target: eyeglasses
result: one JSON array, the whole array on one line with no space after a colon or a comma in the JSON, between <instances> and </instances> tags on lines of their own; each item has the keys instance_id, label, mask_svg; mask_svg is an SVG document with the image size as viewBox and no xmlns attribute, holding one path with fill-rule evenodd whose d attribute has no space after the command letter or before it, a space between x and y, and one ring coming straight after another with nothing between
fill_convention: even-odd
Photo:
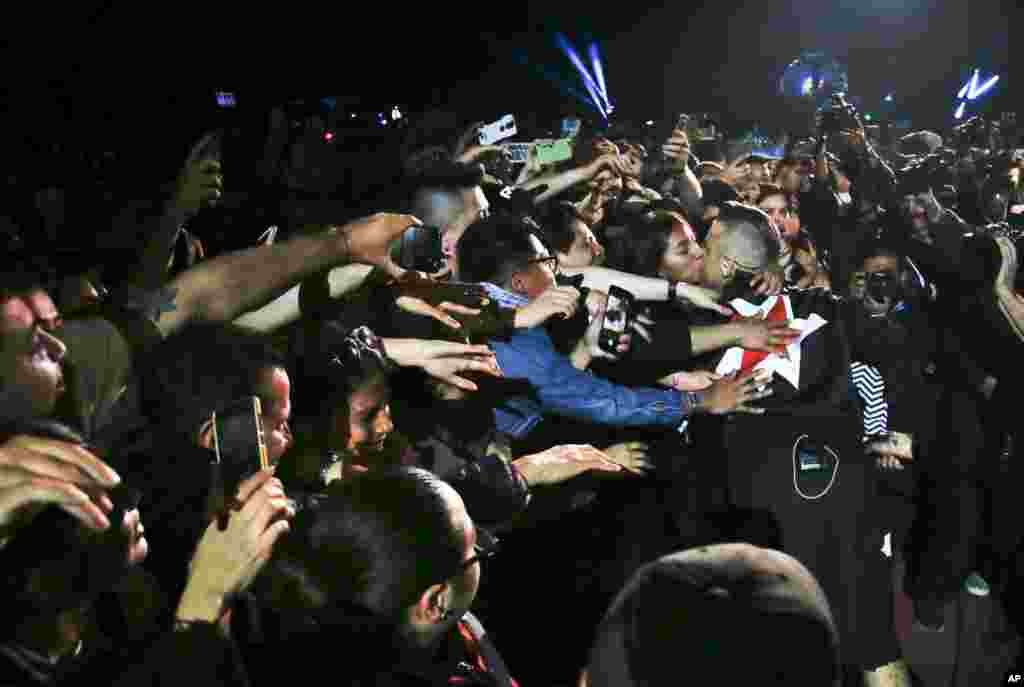
<instances>
[{"instance_id":1,"label":"eyeglasses","mask_svg":"<svg viewBox=\"0 0 1024 687\"><path fill-rule=\"evenodd\" d=\"M546 265L555 275L559 274L559 261L557 256L548 256L550 257L535 258L528 260L526 264L531 264Z\"/></svg>"},{"instance_id":2,"label":"eyeglasses","mask_svg":"<svg viewBox=\"0 0 1024 687\"><path fill-rule=\"evenodd\" d=\"M465 569L478 562L489 559L499 552L500 547L498 538L483 528L476 527L477 541L474 547L474 556L464 562L461 569Z\"/></svg>"}]
</instances>

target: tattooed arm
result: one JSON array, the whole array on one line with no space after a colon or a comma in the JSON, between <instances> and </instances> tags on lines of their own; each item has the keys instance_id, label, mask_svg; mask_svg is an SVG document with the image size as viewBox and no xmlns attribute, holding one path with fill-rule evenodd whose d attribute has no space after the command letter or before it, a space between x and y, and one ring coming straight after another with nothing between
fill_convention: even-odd
<instances>
[{"instance_id":1,"label":"tattooed arm","mask_svg":"<svg viewBox=\"0 0 1024 687\"><path fill-rule=\"evenodd\" d=\"M300 236L286 242L253 248L220 256L203 262L181 274L164 288L147 294L137 303L154 321L165 337L177 331L190 321L229 322L273 300L304 278L334 266L349 262L377 265L390 272L396 269L388 255L388 247L409 225L420 223L414 218L406 215L378 214L316 236Z\"/></svg>"}]
</instances>

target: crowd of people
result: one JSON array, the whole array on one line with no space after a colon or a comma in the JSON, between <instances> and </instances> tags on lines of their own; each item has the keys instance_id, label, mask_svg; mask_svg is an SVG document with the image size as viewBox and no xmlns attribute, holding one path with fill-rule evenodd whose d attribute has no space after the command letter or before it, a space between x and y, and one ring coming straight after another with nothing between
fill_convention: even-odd
<instances>
[{"instance_id":1,"label":"crowd of people","mask_svg":"<svg viewBox=\"0 0 1024 687\"><path fill-rule=\"evenodd\" d=\"M980 140L978 125L878 142L852 112L825 112L812 139L788 141L781 157L755 153L737 137L693 138L682 120L669 129L583 126L562 163L513 162L505 146L478 144L477 130L405 130L398 155L375 160L394 179L335 203L345 167L315 116L295 133L282 109L273 110L265 145L245 150L213 120L184 123L169 140L100 156L75 178L69 153L47 155L45 178L9 179L0 298L0 554L4 576L0 683L14 685L270 684L302 667L353 685L674 685L715 675L722 684L911 685L916 679L894 631L893 568L902 560L919 630L945 633L950 602L963 590L999 599L1014 630L1021 632L1022 529L1014 505L1022 477L1012 399L1022 380L1015 358L1024 343L1024 297L1018 289L1024 162L1009 131Z\"/></svg>"}]
</instances>

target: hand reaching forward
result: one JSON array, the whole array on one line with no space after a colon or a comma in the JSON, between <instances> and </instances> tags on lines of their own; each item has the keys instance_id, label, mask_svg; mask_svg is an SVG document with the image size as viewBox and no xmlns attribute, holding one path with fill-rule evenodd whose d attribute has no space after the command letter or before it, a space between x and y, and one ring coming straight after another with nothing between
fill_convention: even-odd
<instances>
[{"instance_id":1,"label":"hand reaching forward","mask_svg":"<svg viewBox=\"0 0 1024 687\"><path fill-rule=\"evenodd\" d=\"M741 318L738 322L740 329L739 346L747 350L773 353L784 352L786 346L794 342L801 334L800 330L789 328L789 321L770 321L757 318Z\"/></svg>"},{"instance_id":2,"label":"hand reaching forward","mask_svg":"<svg viewBox=\"0 0 1024 687\"><path fill-rule=\"evenodd\" d=\"M418 218L410 215L383 213L356 220L338 228L339 238L346 243L349 262L368 264L383 268L391 277L400 278L405 272L393 262L390 253L390 247L410 226L423 224Z\"/></svg>"},{"instance_id":3,"label":"hand reaching forward","mask_svg":"<svg viewBox=\"0 0 1024 687\"><path fill-rule=\"evenodd\" d=\"M516 459L512 463L519 471L529 486L550 485L559 484L591 470L605 472L620 472L623 468L604 453L589 445L560 445L545 451Z\"/></svg>"},{"instance_id":4,"label":"hand reaching forward","mask_svg":"<svg viewBox=\"0 0 1024 687\"><path fill-rule=\"evenodd\" d=\"M75 444L32 436L18 435L0 445L0 539L6 540L27 524L48 505L56 505L79 520L84 526L96 530L106 530L111 524L107 516L113 509L113 504L104 492L121 482L120 477L108 466L89 451Z\"/></svg>"},{"instance_id":5,"label":"hand reaching forward","mask_svg":"<svg viewBox=\"0 0 1024 687\"><path fill-rule=\"evenodd\" d=\"M615 463L621 466L625 470L635 474L642 475L654 470L655 466L648 459L649 446L641 442L627 442L610 446L604 450L608 457Z\"/></svg>"},{"instance_id":6,"label":"hand reaching forward","mask_svg":"<svg viewBox=\"0 0 1024 687\"><path fill-rule=\"evenodd\" d=\"M765 412L764 408L760 408L749 405L750 402L766 398L772 395L772 389L766 387L773 373L765 370L752 370L741 375L733 373L717 381L705 393L698 409L713 415L721 415L734 413L761 414Z\"/></svg>"},{"instance_id":7,"label":"hand reaching forward","mask_svg":"<svg viewBox=\"0 0 1024 687\"><path fill-rule=\"evenodd\" d=\"M230 513L226 529L222 531L216 522L211 522L200 540L192 559L189 579L178 608L177 619L184 621L214 622L221 616L230 597L245 590L269 559L276 541L289 530L288 518L294 516L294 510L286 498L282 483L274 477L272 469L260 472L243 482L239 489L236 508Z\"/></svg>"},{"instance_id":8,"label":"hand reaching forward","mask_svg":"<svg viewBox=\"0 0 1024 687\"><path fill-rule=\"evenodd\" d=\"M494 352L485 345L475 345L433 340L405 339L383 339L386 356L401 367L419 367L435 378L471 392L479 390L476 384L460 375L467 372L479 372L496 377L503 376L495 358Z\"/></svg>"}]
</instances>

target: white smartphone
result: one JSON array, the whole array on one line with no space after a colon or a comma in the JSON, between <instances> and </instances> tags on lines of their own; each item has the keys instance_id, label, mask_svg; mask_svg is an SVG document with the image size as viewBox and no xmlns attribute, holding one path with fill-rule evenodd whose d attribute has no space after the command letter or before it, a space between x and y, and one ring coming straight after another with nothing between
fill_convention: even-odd
<instances>
[{"instance_id":1,"label":"white smartphone","mask_svg":"<svg viewBox=\"0 0 1024 687\"><path fill-rule=\"evenodd\" d=\"M479 140L480 145L491 145L514 136L518 133L514 115L508 114L496 121L486 125L480 129Z\"/></svg>"}]
</instances>

